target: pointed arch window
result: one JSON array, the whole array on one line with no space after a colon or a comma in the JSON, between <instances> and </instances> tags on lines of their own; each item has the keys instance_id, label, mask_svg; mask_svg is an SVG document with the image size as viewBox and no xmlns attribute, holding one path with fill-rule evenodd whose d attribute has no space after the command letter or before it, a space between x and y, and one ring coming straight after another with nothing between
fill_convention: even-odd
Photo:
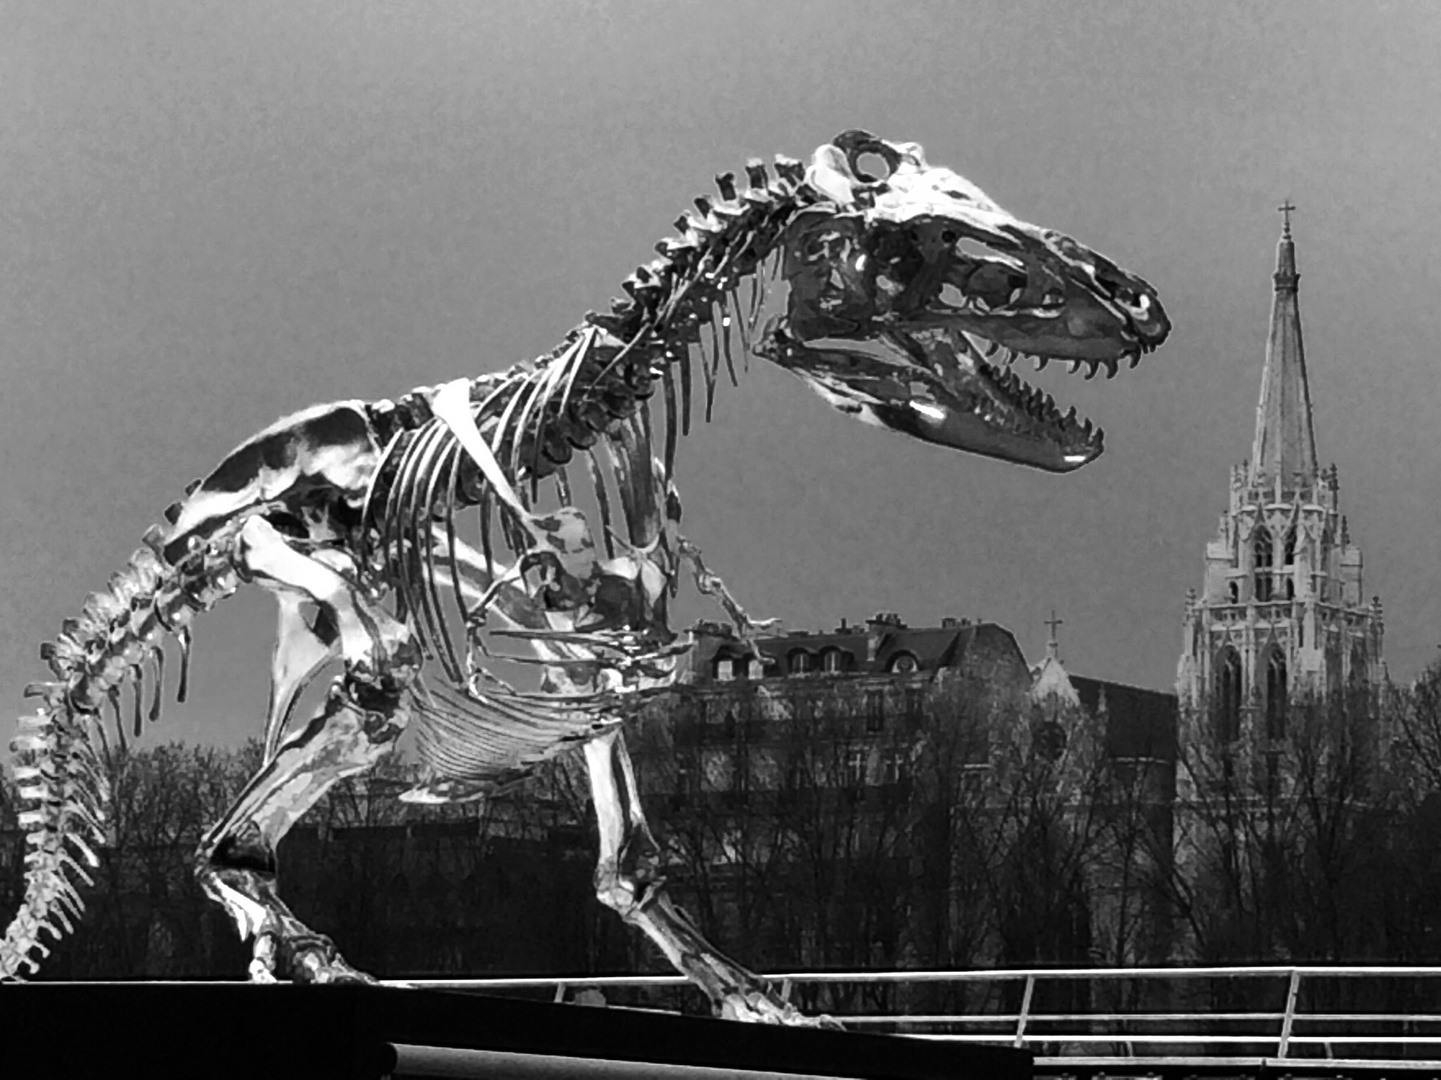
<instances>
[{"instance_id":1,"label":"pointed arch window","mask_svg":"<svg viewBox=\"0 0 1441 1080\"><path fill-rule=\"evenodd\" d=\"M1331 553L1333 545L1333 536L1329 527L1323 530L1319 546L1319 550L1316 560L1311 569L1313 575L1312 581L1316 583L1313 588L1317 595L1317 599L1323 602L1328 602L1330 592L1328 585L1330 574Z\"/></svg>"},{"instance_id":2,"label":"pointed arch window","mask_svg":"<svg viewBox=\"0 0 1441 1080\"><path fill-rule=\"evenodd\" d=\"M1350 671L1349 676L1352 683L1358 685L1364 685L1368 683L1368 668L1364 649L1359 643L1353 646L1351 653Z\"/></svg>"},{"instance_id":3,"label":"pointed arch window","mask_svg":"<svg viewBox=\"0 0 1441 1080\"><path fill-rule=\"evenodd\" d=\"M1213 719L1217 740L1226 744L1239 738L1242 695L1242 667L1240 657L1234 648L1227 646L1218 653L1215 671L1215 695L1213 699Z\"/></svg>"},{"instance_id":4,"label":"pointed arch window","mask_svg":"<svg viewBox=\"0 0 1441 1080\"><path fill-rule=\"evenodd\" d=\"M1276 740L1284 737L1286 713L1288 702L1288 676L1285 656L1279 647L1273 646L1268 655L1266 665L1266 731L1268 739Z\"/></svg>"},{"instance_id":5,"label":"pointed arch window","mask_svg":"<svg viewBox=\"0 0 1441 1080\"><path fill-rule=\"evenodd\" d=\"M1262 526L1256 530L1253 543L1254 597L1259 602L1266 602L1272 600L1273 590L1273 545L1270 533Z\"/></svg>"},{"instance_id":6,"label":"pointed arch window","mask_svg":"<svg viewBox=\"0 0 1441 1080\"><path fill-rule=\"evenodd\" d=\"M1287 531L1283 542L1284 592L1286 600L1294 600L1295 594L1294 565L1296 561L1297 529L1293 524Z\"/></svg>"}]
</instances>

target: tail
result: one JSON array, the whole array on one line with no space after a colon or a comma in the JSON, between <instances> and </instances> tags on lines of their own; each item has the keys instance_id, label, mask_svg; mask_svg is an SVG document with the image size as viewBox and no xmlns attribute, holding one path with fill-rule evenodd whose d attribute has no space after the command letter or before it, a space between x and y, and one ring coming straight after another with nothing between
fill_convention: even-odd
<instances>
[{"instance_id":1,"label":"tail","mask_svg":"<svg viewBox=\"0 0 1441 1080\"><path fill-rule=\"evenodd\" d=\"M163 634L174 635L182 652L178 700L185 700L190 643L189 625L194 616L235 591L239 581L232 562L237 521L189 544L191 549L173 565L163 557L164 546L151 538L165 535L163 528L152 529L145 539L154 546L137 550L124 570L112 577L107 590L90 595L79 619L66 620L56 640L40 646L56 680L28 686L25 694L44 701L36 713L20 720L21 732L11 745L16 754L15 776L21 801L30 805L19 814L19 824L27 831L24 901L0 942L0 979L17 979L39 968L33 953L50 954L41 933L57 941L83 910L77 884L94 885L86 868L100 864L95 849L106 842L105 824L111 796L106 761L110 752L101 709L108 701L114 710L118 740L126 741L120 710L121 690L128 681L134 688L134 734L142 728L145 665L155 669L150 719L157 719L164 676Z\"/></svg>"}]
</instances>

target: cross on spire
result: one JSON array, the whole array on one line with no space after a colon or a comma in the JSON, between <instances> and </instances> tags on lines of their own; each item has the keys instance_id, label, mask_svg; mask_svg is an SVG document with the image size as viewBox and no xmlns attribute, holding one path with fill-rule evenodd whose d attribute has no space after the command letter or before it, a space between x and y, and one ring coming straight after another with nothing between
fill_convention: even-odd
<instances>
[{"instance_id":1,"label":"cross on spire","mask_svg":"<svg viewBox=\"0 0 1441 1080\"><path fill-rule=\"evenodd\" d=\"M1057 627L1063 624L1063 620L1056 617L1055 609L1051 609L1051 619L1043 621L1050 627L1050 637L1047 646L1048 657L1059 659L1059 645L1057 635Z\"/></svg>"},{"instance_id":2,"label":"cross on spire","mask_svg":"<svg viewBox=\"0 0 1441 1080\"><path fill-rule=\"evenodd\" d=\"M1290 215L1296 208L1288 198L1276 209L1283 214L1283 236L1290 239L1291 233Z\"/></svg>"}]
</instances>

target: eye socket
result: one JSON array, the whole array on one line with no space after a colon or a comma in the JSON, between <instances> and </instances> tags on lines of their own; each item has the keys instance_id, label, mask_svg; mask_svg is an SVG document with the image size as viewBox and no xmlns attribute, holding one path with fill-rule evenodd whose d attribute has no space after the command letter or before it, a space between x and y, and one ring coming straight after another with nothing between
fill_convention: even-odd
<instances>
[{"instance_id":1,"label":"eye socket","mask_svg":"<svg viewBox=\"0 0 1441 1080\"><path fill-rule=\"evenodd\" d=\"M960 238L954 230L946 229L940 234L944 243L953 244Z\"/></svg>"},{"instance_id":2,"label":"eye socket","mask_svg":"<svg viewBox=\"0 0 1441 1080\"><path fill-rule=\"evenodd\" d=\"M853 163L853 167L862 180L879 180L883 181L889 178L892 170L886 159L878 153L868 151L857 155Z\"/></svg>"}]
</instances>

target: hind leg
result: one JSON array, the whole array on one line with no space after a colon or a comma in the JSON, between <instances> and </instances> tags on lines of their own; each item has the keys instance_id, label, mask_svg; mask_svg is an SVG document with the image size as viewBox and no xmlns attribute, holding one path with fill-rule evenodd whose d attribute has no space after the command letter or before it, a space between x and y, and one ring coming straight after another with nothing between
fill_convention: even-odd
<instances>
[{"instance_id":1,"label":"hind leg","mask_svg":"<svg viewBox=\"0 0 1441 1080\"><path fill-rule=\"evenodd\" d=\"M242 937L252 941L251 979L271 982L277 977L319 982L368 979L341 960L330 941L303 924L280 899L276 884L276 845L284 835L337 780L365 771L392 748L407 719L401 695L358 689L343 676L336 680L324 705L302 731L282 745L271 761L251 780L230 812L208 832L197 851L195 872L202 889L230 913Z\"/></svg>"},{"instance_id":2,"label":"hind leg","mask_svg":"<svg viewBox=\"0 0 1441 1080\"><path fill-rule=\"evenodd\" d=\"M333 684L323 705L302 729L275 750L226 815L205 836L197 852L195 872L202 889L225 909L254 950L249 972L254 981L273 981L277 976L306 981L362 980L368 978L343 962L328 939L305 926L280 899L276 887L276 844L337 780L365 771L393 747L408 718L408 689L419 668L419 653L405 628L368 602L336 571L292 549L281 535L257 518L245 527L240 569L274 590L302 595L321 606L335 628L345 672ZM289 671L298 682L316 659L307 653L289 667L278 661L274 670Z\"/></svg>"},{"instance_id":3,"label":"hind leg","mask_svg":"<svg viewBox=\"0 0 1441 1080\"><path fill-rule=\"evenodd\" d=\"M828 1017L808 1018L775 994L764 981L711 946L687 916L670 901L658 870L659 849L641 810L633 767L619 730L615 730L585 745L585 756L600 834L600 853L594 880L598 898L627 922L643 931L662 951L674 967L706 992L718 1014L728 1018L769 1023L840 1027Z\"/></svg>"}]
</instances>

